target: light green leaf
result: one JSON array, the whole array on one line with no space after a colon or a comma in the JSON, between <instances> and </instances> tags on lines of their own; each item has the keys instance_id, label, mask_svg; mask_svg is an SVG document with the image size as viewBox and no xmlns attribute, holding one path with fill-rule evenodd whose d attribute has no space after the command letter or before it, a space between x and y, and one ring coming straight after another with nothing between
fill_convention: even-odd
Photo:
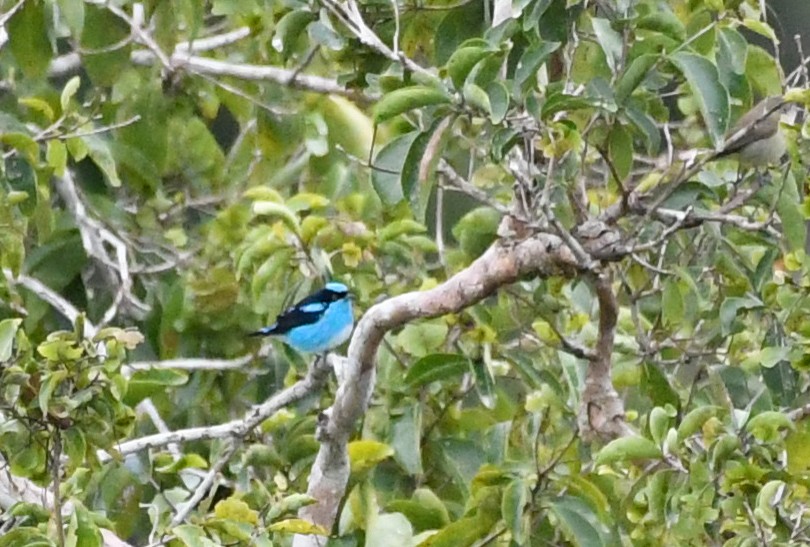
<instances>
[{"instance_id":1,"label":"light green leaf","mask_svg":"<svg viewBox=\"0 0 810 547\"><path fill-rule=\"evenodd\" d=\"M652 441L643 437L637 436L632 436L615 439L602 448L596 455L595 462L598 466L616 462L641 459L657 459L662 457L661 449Z\"/></svg>"},{"instance_id":2,"label":"light green leaf","mask_svg":"<svg viewBox=\"0 0 810 547\"><path fill-rule=\"evenodd\" d=\"M13 346L17 331L23 320L21 319L5 319L0 322L0 363L7 361L11 358L13 351Z\"/></svg>"},{"instance_id":3,"label":"light green leaf","mask_svg":"<svg viewBox=\"0 0 810 547\"><path fill-rule=\"evenodd\" d=\"M105 139L98 135L89 135L82 138L87 148L87 153L93 161L105 175L111 186L116 187L121 187L121 181L118 175L115 160L112 154L110 147Z\"/></svg>"},{"instance_id":4,"label":"light green leaf","mask_svg":"<svg viewBox=\"0 0 810 547\"><path fill-rule=\"evenodd\" d=\"M367 470L375 466L382 461L394 455L394 449L387 444L372 440L358 440L349 443L348 450L352 473L359 473Z\"/></svg>"},{"instance_id":5,"label":"light green leaf","mask_svg":"<svg viewBox=\"0 0 810 547\"><path fill-rule=\"evenodd\" d=\"M623 40L620 34L612 28L610 20L596 17L592 17L591 22L598 42L605 54L608 65L613 73L616 73L617 67L623 53Z\"/></svg>"},{"instance_id":6,"label":"light green leaf","mask_svg":"<svg viewBox=\"0 0 810 547\"><path fill-rule=\"evenodd\" d=\"M366 545L371 546L402 547L412 547L413 543L413 528L404 515L400 513L381 514L371 520L366 531Z\"/></svg>"},{"instance_id":7,"label":"light green leaf","mask_svg":"<svg viewBox=\"0 0 810 547\"><path fill-rule=\"evenodd\" d=\"M413 109L451 103L451 98L447 93L434 87L421 86L412 86L395 90L385 95L373 108L373 118L375 123L381 123Z\"/></svg>"}]
</instances>

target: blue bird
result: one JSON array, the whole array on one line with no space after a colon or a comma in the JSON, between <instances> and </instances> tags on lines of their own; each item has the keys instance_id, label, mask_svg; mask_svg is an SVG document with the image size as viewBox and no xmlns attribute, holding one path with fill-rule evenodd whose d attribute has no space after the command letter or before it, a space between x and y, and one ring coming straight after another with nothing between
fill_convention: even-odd
<instances>
[{"instance_id":1,"label":"blue bird","mask_svg":"<svg viewBox=\"0 0 810 547\"><path fill-rule=\"evenodd\" d=\"M346 286L338 282L329 282L323 288L290 307L278 315L274 324L254 332L250 336L278 336L286 343L297 351L311 353L323 353L345 342L352 332L354 319L352 311L351 296Z\"/></svg>"}]
</instances>

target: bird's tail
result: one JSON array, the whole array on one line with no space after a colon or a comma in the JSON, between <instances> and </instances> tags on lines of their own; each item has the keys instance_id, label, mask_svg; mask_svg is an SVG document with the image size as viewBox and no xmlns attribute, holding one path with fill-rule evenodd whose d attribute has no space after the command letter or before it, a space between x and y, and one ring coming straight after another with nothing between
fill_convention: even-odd
<instances>
[{"instance_id":1,"label":"bird's tail","mask_svg":"<svg viewBox=\"0 0 810 547\"><path fill-rule=\"evenodd\" d=\"M277 325L273 325L269 326L248 334L248 335L253 337L258 336L266 336L274 334L277 327Z\"/></svg>"}]
</instances>

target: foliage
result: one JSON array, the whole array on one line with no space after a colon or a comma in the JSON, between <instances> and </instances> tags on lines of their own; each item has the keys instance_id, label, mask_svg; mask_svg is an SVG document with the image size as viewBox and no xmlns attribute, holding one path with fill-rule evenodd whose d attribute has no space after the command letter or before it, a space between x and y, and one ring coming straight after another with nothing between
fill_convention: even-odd
<instances>
[{"instance_id":1,"label":"foliage","mask_svg":"<svg viewBox=\"0 0 810 547\"><path fill-rule=\"evenodd\" d=\"M671 214L625 209L612 222L634 253L600 256L620 303L612 360L613 382L639 435L610 440L584 439L576 424L589 362L577 348L594 348L599 334L599 303L588 276L569 273L521 280L456 314L414 322L388 335L378 355L376 392L349 448L351 478L340 513L332 530L297 518L298 510L316 501L305 492L316 451L318 413L334 399L335 383L277 412L239 442L214 435L120 454L120 444L166 428L175 431L226 423L306 375L309 360L274 342L268 356L247 334L330 277L348 282L361 314L382 298L435 287L471 264L495 242L522 236L504 229L504 213L522 202L527 229L565 234L624 202L633 188L652 202L683 166L655 163L666 147L721 146L727 129L758 97L781 93L781 69L767 49L748 42L752 32L771 40L775 34L755 0L604 2L516 0L509 16L493 25L493 10L504 2L366 2L358 5L365 29L344 17L335 2L240 1L104 3L75 0L3 1L8 41L1 49L0 308L0 451L10 473L59 495L64 521L30 498L6 508L0 545L102 545L101 527L140 546L159 540L174 545L290 545L294 534L332 536L333 545L785 545L806 542L810 427L805 419L810 315L805 244L807 152L798 140L807 128L788 126L790 168L747 173L739 183L733 159L708 164L659 204ZM157 365L172 358L234 359L253 354L242 368L185 370ZM179 523L173 519L212 472L214 485ZM520 160L529 165L527 178L514 165ZM198 45L232 33L214 47ZM133 360L156 367L127 367Z\"/></svg>"}]
</instances>

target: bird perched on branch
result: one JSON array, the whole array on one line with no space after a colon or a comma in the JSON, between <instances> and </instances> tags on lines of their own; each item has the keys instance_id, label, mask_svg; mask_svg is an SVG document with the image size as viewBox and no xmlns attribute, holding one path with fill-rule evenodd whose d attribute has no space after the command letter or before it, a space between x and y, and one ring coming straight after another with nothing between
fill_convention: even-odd
<instances>
[{"instance_id":1,"label":"bird perched on branch","mask_svg":"<svg viewBox=\"0 0 810 547\"><path fill-rule=\"evenodd\" d=\"M346 285L338 282L329 282L323 288L283 311L276 319L275 323L250 334L253 336L278 336L287 344L297 351L311 353L323 353L340 345L348 339L352 331L354 321L352 309L351 296Z\"/></svg>"},{"instance_id":2,"label":"bird perched on branch","mask_svg":"<svg viewBox=\"0 0 810 547\"><path fill-rule=\"evenodd\" d=\"M789 105L782 96L772 96L762 100L740 118L727 134L725 146L713 157L720 158L727 156L736 155L742 167L759 167L778 162L786 151L786 140L780 125L781 118Z\"/></svg>"}]
</instances>

